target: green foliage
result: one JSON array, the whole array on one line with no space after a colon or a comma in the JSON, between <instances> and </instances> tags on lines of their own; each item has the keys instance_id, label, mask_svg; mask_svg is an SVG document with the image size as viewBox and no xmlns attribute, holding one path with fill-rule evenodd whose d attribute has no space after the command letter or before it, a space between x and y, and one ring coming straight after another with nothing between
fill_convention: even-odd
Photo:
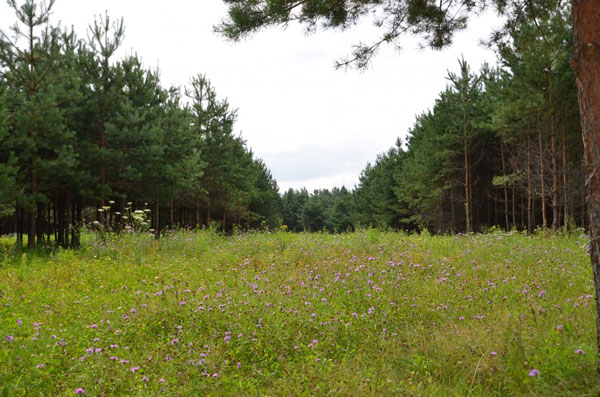
<instances>
[{"instance_id":1,"label":"green foliage","mask_svg":"<svg viewBox=\"0 0 600 397\"><path fill-rule=\"evenodd\" d=\"M114 22L106 15L95 20L90 27L87 41L79 40L73 32L48 25L48 16L53 4L27 0L22 7L11 1L18 22L13 30L17 38L34 31L32 40L14 40L3 30L0 39L0 227L8 222L11 231L17 230L19 244L23 243L23 233L29 233L28 245L55 243L64 247L77 246L82 224L97 221L103 229L121 231L126 226L121 216L114 216L116 212L125 213L127 201L151 203L153 210L151 222L156 231L167 228L208 226L215 220L221 223L221 230L230 231L235 227L257 228L264 224L276 228L279 208L279 198L277 185L266 165L254 156L241 137L234 134L235 113L226 100L219 99L208 78L199 74L185 91L191 102L182 101L179 88L162 88L158 70L148 70L136 54L115 60L115 53L123 41L124 29L122 20ZM110 201L113 212L95 211L105 208Z\"/></svg>"}]
</instances>

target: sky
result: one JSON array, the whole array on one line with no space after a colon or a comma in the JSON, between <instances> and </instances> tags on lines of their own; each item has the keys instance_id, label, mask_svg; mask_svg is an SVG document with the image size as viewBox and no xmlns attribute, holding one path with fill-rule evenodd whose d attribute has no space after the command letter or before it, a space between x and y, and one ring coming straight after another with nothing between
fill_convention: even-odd
<instances>
[{"instance_id":1,"label":"sky","mask_svg":"<svg viewBox=\"0 0 600 397\"><path fill-rule=\"evenodd\" d=\"M75 29L80 38L87 38L87 27L99 16L107 12L112 19L124 18L125 39L116 57L137 53L147 67L160 69L163 86L186 86L193 75L204 74L210 79L220 98L227 98L232 107L239 109L235 131L240 133L256 156L263 159L277 181L280 191L305 187L310 190L345 186L351 190L357 183L360 173L368 162L374 162L378 154L387 151L399 138L404 138L414 122L415 116L431 108L440 91L446 87L447 70L457 70L459 57L463 56L476 71L483 62L495 63L495 53L479 44L500 22L494 15L486 14L473 19L468 30L458 33L451 47L441 51L420 48L418 38L406 36L401 51L383 47L367 70L334 70L335 61L347 55L353 44L373 38L376 31L368 20L349 31L321 31L307 36L300 26L291 25L284 29L272 28L259 32L240 42L231 43L212 30L226 15L226 6L218 0L56 0L51 21ZM6 2L0 2L0 27L6 32L15 19Z\"/></svg>"}]
</instances>

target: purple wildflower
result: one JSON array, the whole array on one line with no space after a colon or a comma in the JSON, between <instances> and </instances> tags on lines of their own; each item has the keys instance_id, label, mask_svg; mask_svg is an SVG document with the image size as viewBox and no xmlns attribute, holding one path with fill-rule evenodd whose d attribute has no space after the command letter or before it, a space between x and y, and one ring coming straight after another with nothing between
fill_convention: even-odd
<instances>
[{"instance_id":1,"label":"purple wildflower","mask_svg":"<svg viewBox=\"0 0 600 397\"><path fill-rule=\"evenodd\" d=\"M528 374L531 377L535 377L540 375L540 371L539 370L534 368L535 369L531 369Z\"/></svg>"}]
</instances>

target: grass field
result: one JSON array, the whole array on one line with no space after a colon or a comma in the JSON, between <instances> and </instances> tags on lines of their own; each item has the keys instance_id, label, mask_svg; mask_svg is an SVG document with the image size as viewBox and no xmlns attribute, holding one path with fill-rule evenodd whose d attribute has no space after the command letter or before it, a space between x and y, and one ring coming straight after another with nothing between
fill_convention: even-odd
<instances>
[{"instance_id":1,"label":"grass field","mask_svg":"<svg viewBox=\"0 0 600 397\"><path fill-rule=\"evenodd\" d=\"M0 288L0 395L180 395L488 395L597 395L593 283L585 236L580 233L567 236L507 234L498 232L484 235L443 237L364 231L344 235L263 233L226 237L209 232L179 232L155 242L150 235L128 235L100 245L90 235L82 250L40 254L14 253L1 241Z\"/></svg>"}]
</instances>

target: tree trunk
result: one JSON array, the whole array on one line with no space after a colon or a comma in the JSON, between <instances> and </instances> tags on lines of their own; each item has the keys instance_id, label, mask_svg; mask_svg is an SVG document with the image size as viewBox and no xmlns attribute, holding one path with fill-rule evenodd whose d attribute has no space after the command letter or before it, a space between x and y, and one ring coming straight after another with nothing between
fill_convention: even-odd
<instances>
[{"instance_id":1,"label":"tree trunk","mask_svg":"<svg viewBox=\"0 0 600 397\"><path fill-rule=\"evenodd\" d=\"M37 203L35 202L35 198L37 195L37 179L34 173L32 176L32 187L31 191L34 202L32 204L31 209L29 212L29 221L28 238L28 242L27 247L30 249L34 249L36 245L35 240L36 236L36 232L37 220L36 212Z\"/></svg>"},{"instance_id":2,"label":"tree trunk","mask_svg":"<svg viewBox=\"0 0 600 397\"><path fill-rule=\"evenodd\" d=\"M581 223L583 228L586 229L586 220L587 216L586 203L586 195L585 180L586 182L585 173L585 167L584 162L586 161L582 158L581 165L582 178L581 181L582 182L581 189L581 204L582 202L581 211Z\"/></svg>"},{"instance_id":3,"label":"tree trunk","mask_svg":"<svg viewBox=\"0 0 600 397\"><path fill-rule=\"evenodd\" d=\"M541 210L542 214L542 225L545 230L548 224L547 223L546 204L545 185L544 164L543 145L542 132L539 118L538 114L538 134L539 148L540 166L541 188L541 192L542 206Z\"/></svg>"},{"instance_id":4,"label":"tree trunk","mask_svg":"<svg viewBox=\"0 0 600 397\"><path fill-rule=\"evenodd\" d=\"M58 215L57 210L58 212L58 206L57 202L58 198L56 198L53 202L53 223L54 241L55 245L57 244L58 240L58 225L59 227L58 219Z\"/></svg>"},{"instance_id":5,"label":"tree trunk","mask_svg":"<svg viewBox=\"0 0 600 397\"><path fill-rule=\"evenodd\" d=\"M516 214L516 205L515 192L515 188L514 181L511 186L511 194L512 214L512 227L515 228L517 227Z\"/></svg>"},{"instance_id":6,"label":"tree trunk","mask_svg":"<svg viewBox=\"0 0 600 397\"><path fill-rule=\"evenodd\" d=\"M598 356L598 364L600 364L600 173L600 43L600 2L596 0L573 0L574 47L572 61L572 66L575 73L579 100L586 172L587 203L588 207L590 242L591 263L593 268L596 294L596 313ZM600 380L600 365L597 368Z\"/></svg>"},{"instance_id":7,"label":"tree trunk","mask_svg":"<svg viewBox=\"0 0 600 397\"><path fill-rule=\"evenodd\" d=\"M454 233L455 227L455 216L454 197L454 189L452 186L450 189L450 195L451 223L450 231L453 233Z\"/></svg>"},{"instance_id":8,"label":"tree trunk","mask_svg":"<svg viewBox=\"0 0 600 397\"><path fill-rule=\"evenodd\" d=\"M160 235L160 224L159 213L160 209L158 201L155 201L154 206L154 218L155 222L154 226L155 232L155 239L159 241Z\"/></svg>"},{"instance_id":9,"label":"tree trunk","mask_svg":"<svg viewBox=\"0 0 600 397\"><path fill-rule=\"evenodd\" d=\"M551 146L552 172L552 208L553 214L552 227L553 231L557 230L559 226L560 206L559 183L558 157L557 150L557 139L555 125L555 113L554 104L552 71L551 66L548 66L548 87L549 109L550 128Z\"/></svg>"},{"instance_id":10,"label":"tree trunk","mask_svg":"<svg viewBox=\"0 0 600 397\"><path fill-rule=\"evenodd\" d=\"M200 205L199 200L196 201L195 212L195 229L199 229L201 224L200 213Z\"/></svg>"},{"instance_id":11,"label":"tree trunk","mask_svg":"<svg viewBox=\"0 0 600 397\"><path fill-rule=\"evenodd\" d=\"M468 132L466 124L466 120L465 122L463 134L464 165L465 171L465 203L466 231L467 235L471 230L471 222L470 217L471 213L470 206L470 189L469 168L468 145Z\"/></svg>"},{"instance_id":12,"label":"tree trunk","mask_svg":"<svg viewBox=\"0 0 600 397\"><path fill-rule=\"evenodd\" d=\"M64 200L60 195L57 200L58 201L57 206L57 238L56 242L58 246L65 247L64 240L65 233L64 231L65 227L65 223L64 219L65 211Z\"/></svg>"},{"instance_id":13,"label":"tree trunk","mask_svg":"<svg viewBox=\"0 0 600 397\"><path fill-rule=\"evenodd\" d=\"M36 228L36 232L37 246L41 246L43 247L45 243L44 238L44 220L45 216L44 211L44 207L43 203L39 202L37 204L37 213Z\"/></svg>"},{"instance_id":14,"label":"tree trunk","mask_svg":"<svg viewBox=\"0 0 600 397\"><path fill-rule=\"evenodd\" d=\"M508 196L508 191L506 181L505 179L503 182L504 199L505 219L505 227L507 231L510 230L509 223ZM501 158L503 177L506 178L507 174L505 159L504 147L504 143L502 141L501 144Z\"/></svg>"},{"instance_id":15,"label":"tree trunk","mask_svg":"<svg viewBox=\"0 0 600 397\"><path fill-rule=\"evenodd\" d=\"M23 246L23 210L22 208L17 201L16 205L15 222L15 232L17 236L17 244L18 248L22 248Z\"/></svg>"},{"instance_id":16,"label":"tree trunk","mask_svg":"<svg viewBox=\"0 0 600 397\"><path fill-rule=\"evenodd\" d=\"M570 208L569 189L568 184L568 159L567 148L566 125L566 112L563 108L562 129L562 147L563 177L563 198L564 220L565 228L568 228L569 224Z\"/></svg>"},{"instance_id":17,"label":"tree trunk","mask_svg":"<svg viewBox=\"0 0 600 397\"><path fill-rule=\"evenodd\" d=\"M530 234L533 230L533 217L532 219L533 211L533 203L532 180L532 174L531 151L531 138L529 130L527 132L527 187L528 191L527 196L528 196L527 211L527 229Z\"/></svg>"},{"instance_id":18,"label":"tree trunk","mask_svg":"<svg viewBox=\"0 0 600 397\"><path fill-rule=\"evenodd\" d=\"M70 232L71 224L71 192L67 191L66 195L65 210L65 215L64 246L65 248L69 247Z\"/></svg>"},{"instance_id":19,"label":"tree trunk","mask_svg":"<svg viewBox=\"0 0 600 397\"><path fill-rule=\"evenodd\" d=\"M443 193L440 199L439 206L440 216L439 223L440 221L439 233L442 234L444 233L443 222Z\"/></svg>"},{"instance_id":20,"label":"tree trunk","mask_svg":"<svg viewBox=\"0 0 600 397\"><path fill-rule=\"evenodd\" d=\"M49 201L45 208L46 214L45 212L46 218L46 238L49 246L51 244L52 238L51 240L52 232L52 226L51 209L51 205Z\"/></svg>"},{"instance_id":21,"label":"tree trunk","mask_svg":"<svg viewBox=\"0 0 600 397\"><path fill-rule=\"evenodd\" d=\"M175 230L174 219L174 201L172 197L170 200L170 228L171 230Z\"/></svg>"}]
</instances>

